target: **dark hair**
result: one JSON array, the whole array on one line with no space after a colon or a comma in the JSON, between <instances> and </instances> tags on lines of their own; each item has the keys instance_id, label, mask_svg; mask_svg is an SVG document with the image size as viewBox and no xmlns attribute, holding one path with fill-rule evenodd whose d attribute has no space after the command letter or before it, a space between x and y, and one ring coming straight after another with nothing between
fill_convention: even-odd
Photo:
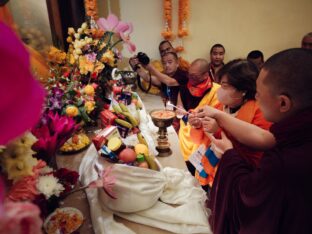
<instances>
[{"instance_id":1,"label":"dark hair","mask_svg":"<svg viewBox=\"0 0 312 234\"><path fill-rule=\"evenodd\" d=\"M264 58L263 53L261 51L257 50L252 50L254 51L249 52L247 56L247 59L256 59L261 58L263 60Z\"/></svg>"},{"instance_id":2,"label":"dark hair","mask_svg":"<svg viewBox=\"0 0 312 234\"><path fill-rule=\"evenodd\" d=\"M245 92L244 99L246 100L250 100L255 99L256 89L256 80L258 76L259 72L257 66L251 62L247 60L243 59L236 59L229 62L220 69L219 73L219 77L220 81L221 79L224 75L227 75L228 79L228 83L236 89Z\"/></svg>"},{"instance_id":3,"label":"dark hair","mask_svg":"<svg viewBox=\"0 0 312 234\"><path fill-rule=\"evenodd\" d=\"M305 49L299 48L295 48L282 51L270 57L264 64L263 69L268 72L267 76L264 79L264 83L270 87L271 91L277 94L282 94L286 95L295 102L298 108L303 108L308 107L312 105L312 61L312 50Z\"/></svg>"},{"instance_id":4,"label":"dark hair","mask_svg":"<svg viewBox=\"0 0 312 234\"><path fill-rule=\"evenodd\" d=\"M174 52L166 52L162 57L162 58L168 55L173 55L176 61L177 59L178 61L178 55Z\"/></svg>"},{"instance_id":5,"label":"dark hair","mask_svg":"<svg viewBox=\"0 0 312 234\"><path fill-rule=\"evenodd\" d=\"M211 55L213 50L215 48L223 48L223 49L225 53L225 49L223 45L221 44L215 44L211 47L210 52Z\"/></svg>"},{"instance_id":6,"label":"dark hair","mask_svg":"<svg viewBox=\"0 0 312 234\"><path fill-rule=\"evenodd\" d=\"M168 43L170 46L170 47L174 48L173 47L170 41L166 40L162 40L164 41L161 41L158 48L159 48L160 51L160 47L164 44Z\"/></svg>"}]
</instances>

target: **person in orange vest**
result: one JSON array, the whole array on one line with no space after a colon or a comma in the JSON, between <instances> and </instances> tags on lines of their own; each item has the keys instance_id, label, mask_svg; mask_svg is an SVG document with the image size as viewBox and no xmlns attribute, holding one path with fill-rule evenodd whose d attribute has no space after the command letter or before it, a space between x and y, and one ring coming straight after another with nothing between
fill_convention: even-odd
<instances>
[{"instance_id":1,"label":"person in orange vest","mask_svg":"<svg viewBox=\"0 0 312 234\"><path fill-rule=\"evenodd\" d=\"M221 88L217 92L217 97L220 103L215 107L239 119L268 130L271 125L272 124L265 120L255 100L256 88L256 81L259 72L255 64L246 60L239 59L228 62L219 72ZM201 161L203 169L202 171L197 171L195 176L206 191L211 187L217 170L218 160L214 153L215 150L213 145L211 145L203 156ZM228 136L232 141L234 146L237 150L252 166L257 167L261 159L263 152L257 151L240 143L228 135ZM207 134L213 134L218 138L220 137L221 129L215 120L208 117L206 117L200 120L201 126L201 131L203 131ZM190 122L193 123L193 116L190 116ZM199 130L193 129L194 132Z\"/></svg>"}]
</instances>

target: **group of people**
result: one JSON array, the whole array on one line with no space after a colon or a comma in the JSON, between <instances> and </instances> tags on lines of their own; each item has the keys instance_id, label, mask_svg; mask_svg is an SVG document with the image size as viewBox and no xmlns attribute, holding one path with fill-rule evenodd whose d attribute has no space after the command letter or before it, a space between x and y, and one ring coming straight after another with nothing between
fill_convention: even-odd
<instances>
[{"instance_id":1,"label":"group of people","mask_svg":"<svg viewBox=\"0 0 312 234\"><path fill-rule=\"evenodd\" d=\"M312 157L308 156L312 148L312 95L310 91L312 78L312 32L302 38L302 48L290 49L277 53L264 62L263 52L257 50L251 51L245 59L236 59L224 64L225 48L220 44L213 45L210 52L210 62L204 59L196 59L190 65L175 53L170 41L160 42L159 48L162 64L162 70L152 64L142 65L136 70L140 77L146 81L151 80L152 84L161 87L162 97L177 107L177 116L183 116L177 128L180 148L188 169L196 178L209 195L208 206L211 210L209 221L214 233L310 233L312 229L309 224L310 210L312 206L312 189L308 182L312 174ZM201 145L206 150L202 154L200 167L189 159L198 152ZM133 57L129 63L138 64L137 58Z\"/></svg>"}]
</instances>

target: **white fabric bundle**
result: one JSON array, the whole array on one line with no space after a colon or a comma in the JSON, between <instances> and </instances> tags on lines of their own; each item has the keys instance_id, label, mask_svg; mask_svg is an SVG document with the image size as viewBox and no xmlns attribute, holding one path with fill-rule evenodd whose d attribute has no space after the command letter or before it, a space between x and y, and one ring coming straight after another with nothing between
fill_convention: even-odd
<instances>
[{"instance_id":1,"label":"white fabric bundle","mask_svg":"<svg viewBox=\"0 0 312 234\"><path fill-rule=\"evenodd\" d=\"M95 232L104 234L109 233L113 233L132 234L133 232L121 224L114 221L113 214L115 214L131 221L159 228L170 231L174 233L212 233L208 223L208 215L204 207L205 193L199 186L195 180L188 172L173 168L164 168L161 172L118 164L114 164L112 174L117 178L114 190L117 196L116 200L110 198L101 190L88 190L87 194L90 205L91 212L91 216ZM97 160L98 156L95 147L91 145L81 164L80 169L81 181L85 185L98 178L95 166L102 167Z\"/></svg>"}]
</instances>

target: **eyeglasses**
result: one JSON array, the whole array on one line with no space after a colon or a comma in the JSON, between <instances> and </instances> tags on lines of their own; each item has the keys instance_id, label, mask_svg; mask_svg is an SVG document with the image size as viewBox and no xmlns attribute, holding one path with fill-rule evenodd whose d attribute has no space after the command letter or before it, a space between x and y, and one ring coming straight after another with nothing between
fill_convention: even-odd
<instances>
[{"instance_id":1,"label":"eyeglasses","mask_svg":"<svg viewBox=\"0 0 312 234\"><path fill-rule=\"evenodd\" d=\"M189 79L198 81L202 80L203 75L207 72L202 72L204 73L196 74L188 74L188 77Z\"/></svg>"}]
</instances>

